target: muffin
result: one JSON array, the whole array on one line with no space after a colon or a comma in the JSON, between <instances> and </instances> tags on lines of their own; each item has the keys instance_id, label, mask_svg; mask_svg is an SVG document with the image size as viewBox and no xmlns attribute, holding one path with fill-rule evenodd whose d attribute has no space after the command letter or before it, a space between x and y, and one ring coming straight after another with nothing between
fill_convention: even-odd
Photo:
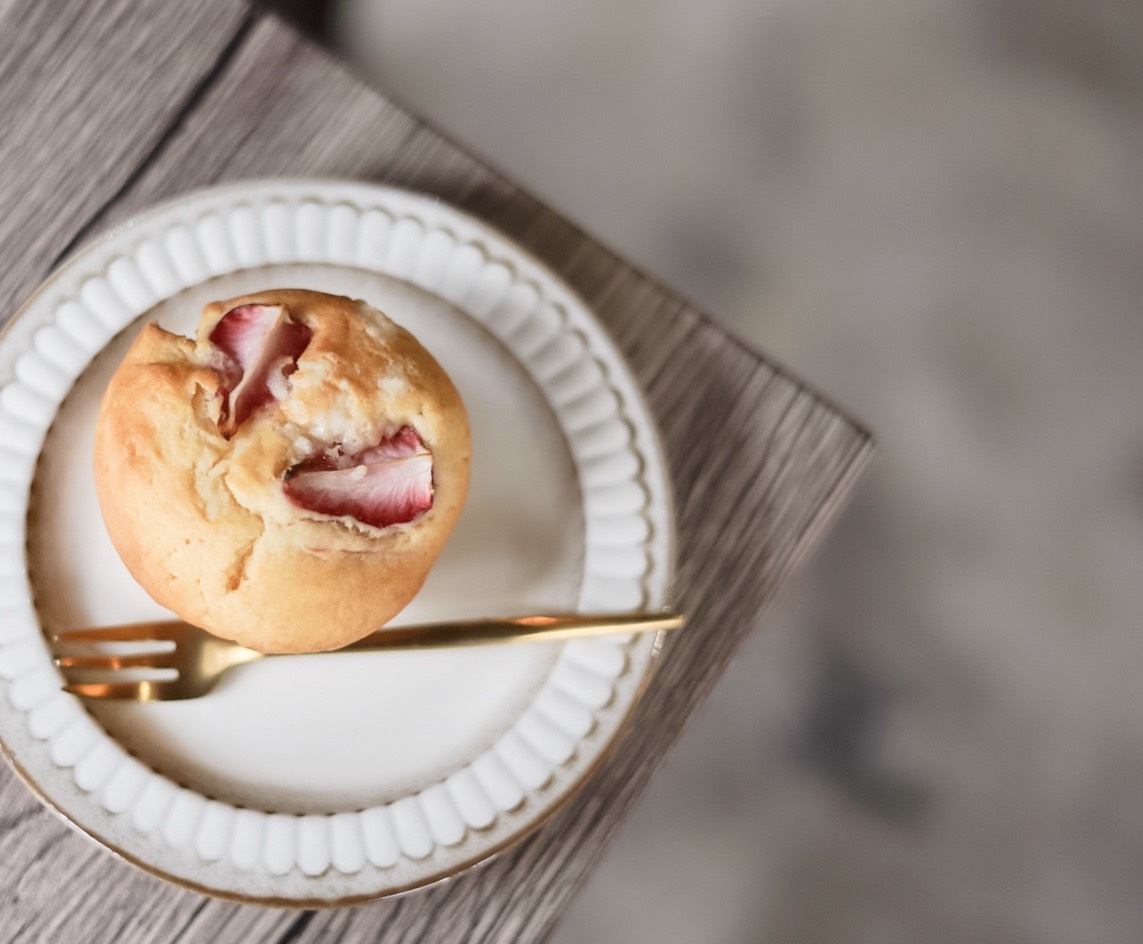
<instances>
[{"instance_id":1,"label":"muffin","mask_svg":"<svg viewBox=\"0 0 1143 944\"><path fill-rule=\"evenodd\" d=\"M461 512L469 478L470 442L465 406L447 374L410 333L362 301L304 290L272 290L206 305L195 341L147 323L106 388L96 426L94 473L101 509L112 542L133 576L155 600L195 626L263 652L315 652L341 647L384 625L417 594Z\"/></svg>"}]
</instances>

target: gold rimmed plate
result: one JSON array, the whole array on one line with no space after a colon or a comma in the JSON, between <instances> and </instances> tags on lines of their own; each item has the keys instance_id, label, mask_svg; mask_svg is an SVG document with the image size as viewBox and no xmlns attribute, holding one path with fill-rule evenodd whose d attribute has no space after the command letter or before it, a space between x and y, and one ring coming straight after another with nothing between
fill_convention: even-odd
<instances>
[{"instance_id":1,"label":"gold rimmed plate","mask_svg":"<svg viewBox=\"0 0 1143 944\"><path fill-rule=\"evenodd\" d=\"M536 611L652 609L666 605L671 570L672 522L666 471L654 428L628 367L582 301L528 253L490 227L430 198L367 184L261 180L197 193L157 208L111 233L58 271L18 314L0 342L0 511L9 523L0 550L0 742L19 771L49 804L98 841L157 874L210 893L277 903L334 904L408 890L448 876L525 834L575 789L614 739L655 663L654 636L444 652L348 653L266 661L237 671L208 698L178 704L84 704L62 691L43 630L161 618L162 612L128 576L103 531L90 472L91 441L100 392L137 329L148 319L190 334L204 302L269 287L302 287L365 298L414 332L452 375L470 411L474 452L469 504L424 589L396 623Z\"/></svg>"}]
</instances>

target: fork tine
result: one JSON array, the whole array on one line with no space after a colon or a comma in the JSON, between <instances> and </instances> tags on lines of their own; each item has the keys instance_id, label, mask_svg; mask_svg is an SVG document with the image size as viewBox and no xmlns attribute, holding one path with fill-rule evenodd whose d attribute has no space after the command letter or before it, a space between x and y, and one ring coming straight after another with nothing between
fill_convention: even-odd
<instances>
[{"instance_id":1,"label":"fork tine","mask_svg":"<svg viewBox=\"0 0 1143 944\"><path fill-rule=\"evenodd\" d=\"M176 638L171 628L179 624L171 622L149 622L105 628L90 628L71 630L53 633L58 642L66 644L76 642L135 642L172 640Z\"/></svg>"},{"instance_id":2,"label":"fork tine","mask_svg":"<svg viewBox=\"0 0 1143 944\"><path fill-rule=\"evenodd\" d=\"M135 667L158 668L177 668L177 652L173 650L164 652L79 656L58 656L54 658L55 665L62 669L99 669L116 670Z\"/></svg>"},{"instance_id":3,"label":"fork tine","mask_svg":"<svg viewBox=\"0 0 1143 944\"><path fill-rule=\"evenodd\" d=\"M97 683L72 683L64 686L64 691L84 698L114 700L130 700L144 702L178 700L194 696L172 681L158 681L142 680L137 682Z\"/></svg>"}]
</instances>

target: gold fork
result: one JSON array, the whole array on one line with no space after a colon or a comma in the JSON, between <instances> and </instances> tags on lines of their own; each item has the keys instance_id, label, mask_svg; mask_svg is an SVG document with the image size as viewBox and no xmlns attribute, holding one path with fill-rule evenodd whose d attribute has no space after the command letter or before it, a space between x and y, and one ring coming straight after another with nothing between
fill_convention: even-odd
<instances>
[{"instance_id":1,"label":"gold fork","mask_svg":"<svg viewBox=\"0 0 1143 944\"><path fill-rule=\"evenodd\" d=\"M65 691L88 698L146 701L188 700L207 694L230 669L265 658L265 654L213 636L184 622L174 620L65 631L55 635L56 642L66 649L76 644L109 643L173 643L173 647L157 651L91 655L56 654L54 663L65 672ZM531 641L559 641L607 634L672 630L683 626L683 615L665 611L612 614L555 614L421 624L377 631L335 652L437 648ZM91 672L112 673L136 669L176 669L176 678L155 679L137 678L126 681L89 681Z\"/></svg>"}]
</instances>

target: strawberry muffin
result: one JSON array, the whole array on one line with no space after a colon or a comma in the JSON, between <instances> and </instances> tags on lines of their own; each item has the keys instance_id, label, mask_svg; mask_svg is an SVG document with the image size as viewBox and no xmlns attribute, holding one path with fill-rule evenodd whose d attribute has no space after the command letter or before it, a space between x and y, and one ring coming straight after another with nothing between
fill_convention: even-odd
<instances>
[{"instance_id":1,"label":"strawberry muffin","mask_svg":"<svg viewBox=\"0 0 1143 944\"><path fill-rule=\"evenodd\" d=\"M339 648L375 630L399 612L419 590L461 512L469 481L470 439L464 406L448 375L412 335L363 302L304 290L272 290L206 306L196 340L169 333L153 323L145 325L106 389L97 423L94 466L100 504L109 535L130 572L154 599L197 627L264 652L311 652Z\"/></svg>"}]
</instances>

